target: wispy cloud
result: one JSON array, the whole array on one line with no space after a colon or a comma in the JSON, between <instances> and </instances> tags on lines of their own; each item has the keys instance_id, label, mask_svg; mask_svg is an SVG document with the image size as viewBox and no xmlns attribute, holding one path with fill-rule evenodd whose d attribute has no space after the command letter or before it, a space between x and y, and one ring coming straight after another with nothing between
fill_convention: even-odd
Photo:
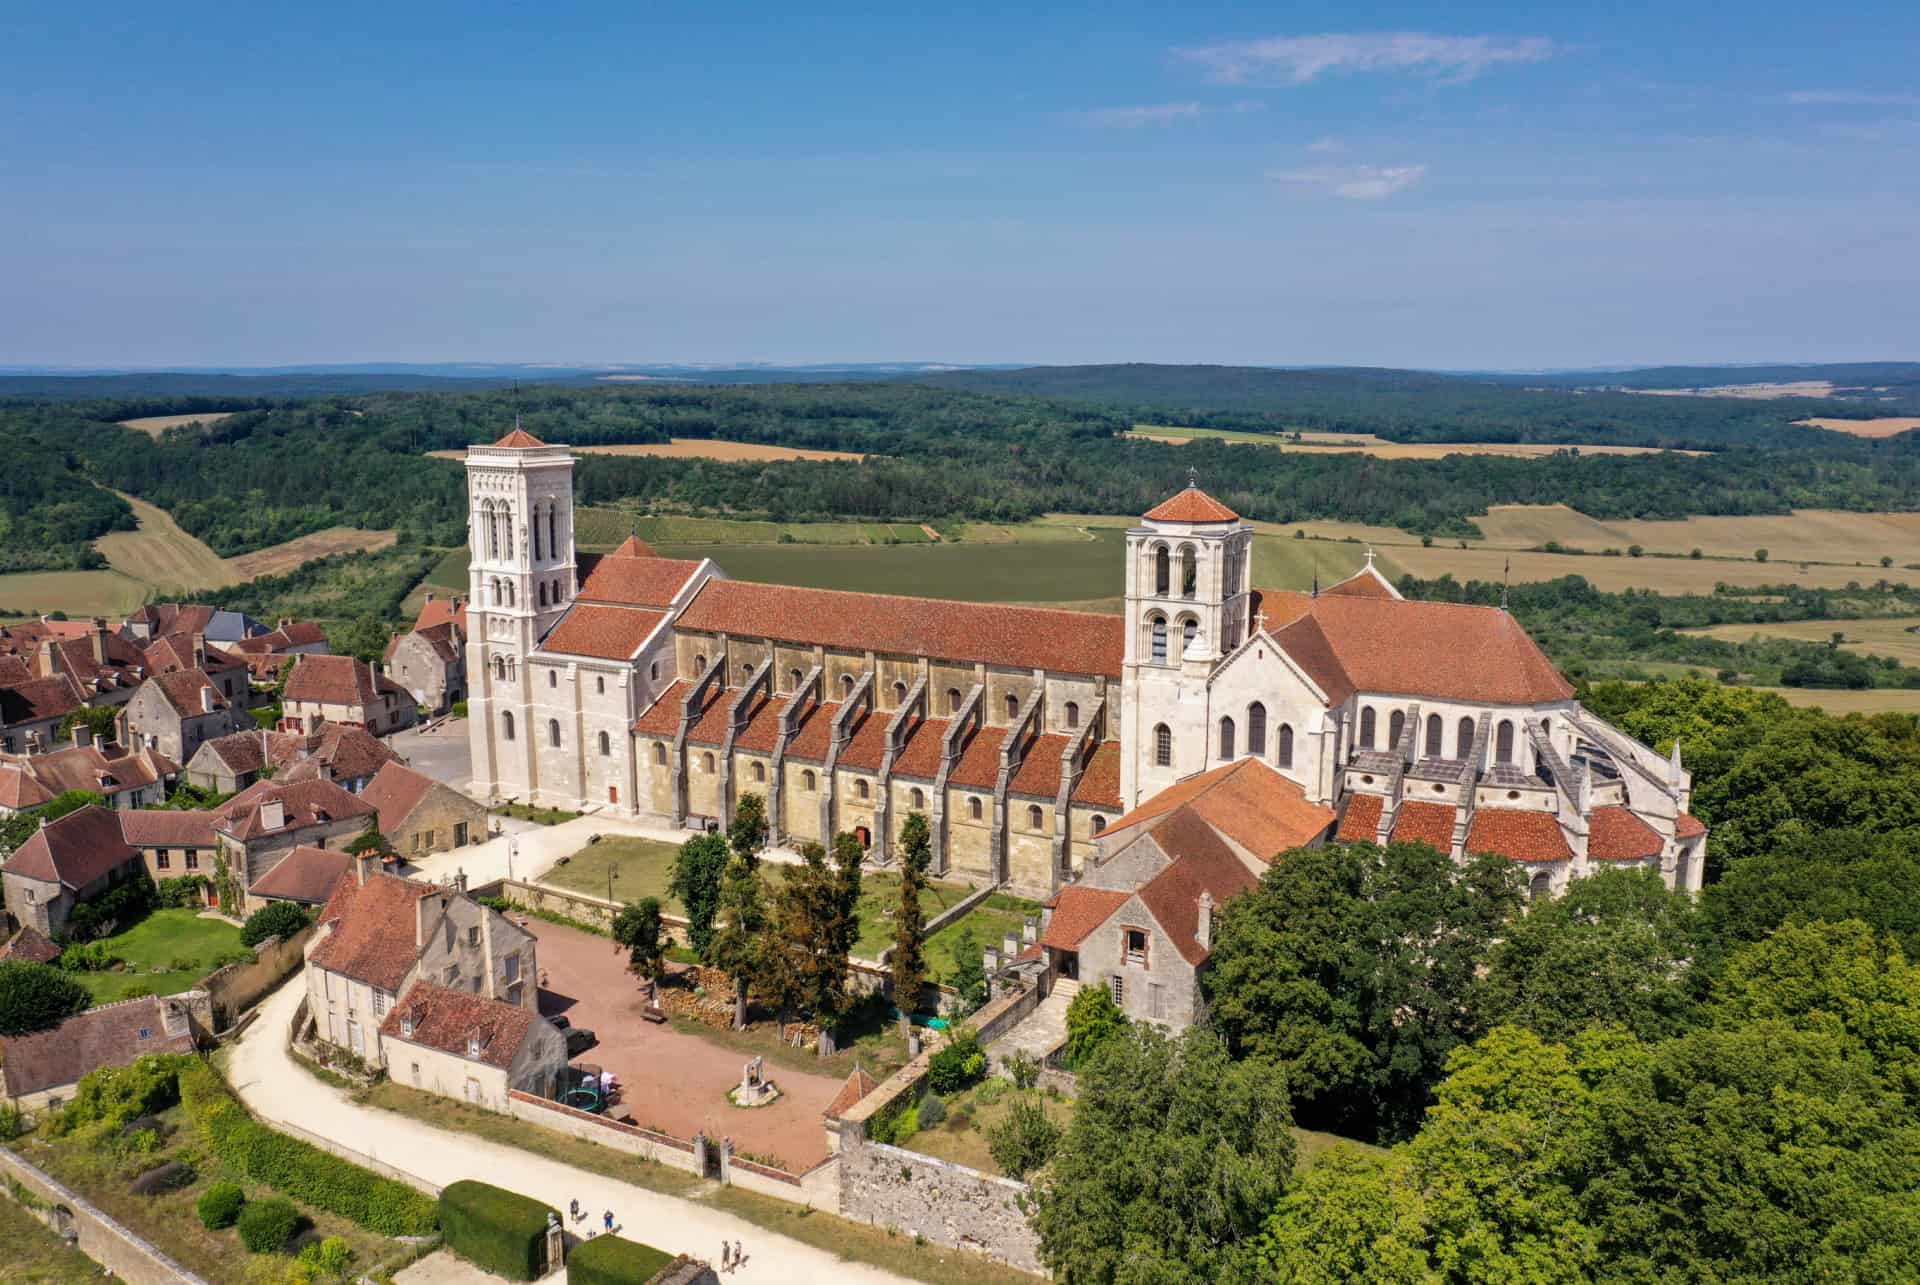
<instances>
[{"instance_id":1,"label":"wispy cloud","mask_svg":"<svg viewBox=\"0 0 1920 1285\"><path fill-rule=\"evenodd\" d=\"M1436 76L1453 83L1472 79L1494 66L1543 61L1558 52L1552 41L1545 37L1451 36L1414 32L1330 33L1232 42L1176 50L1177 57L1204 68L1209 79L1219 83L1302 85L1330 72L1409 72Z\"/></svg>"},{"instance_id":2,"label":"wispy cloud","mask_svg":"<svg viewBox=\"0 0 1920 1285\"><path fill-rule=\"evenodd\" d=\"M1342 149L1342 144L1339 139L1329 136L1318 139L1307 145L1306 150L1315 153L1325 153L1336 152Z\"/></svg>"},{"instance_id":3,"label":"wispy cloud","mask_svg":"<svg viewBox=\"0 0 1920 1285\"><path fill-rule=\"evenodd\" d=\"M1148 126L1161 125L1198 117L1204 110L1198 102L1173 103L1096 109L1080 113L1078 118L1082 124L1092 127L1134 129Z\"/></svg>"},{"instance_id":4,"label":"wispy cloud","mask_svg":"<svg viewBox=\"0 0 1920 1285\"><path fill-rule=\"evenodd\" d=\"M1920 94L1887 92L1883 93L1839 90L1805 90L1787 94L1787 102L1798 105L1887 106L1920 106Z\"/></svg>"},{"instance_id":5,"label":"wispy cloud","mask_svg":"<svg viewBox=\"0 0 1920 1285\"><path fill-rule=\"evenodd\" d=\"M1321 192L1352 200L1381 200L1410 188L1422 180L1427 167L1423 164L1393 167L1357 166L1332 166L1267 172L1269 178L1293 188Z\"/></svg>"}]
</instances>

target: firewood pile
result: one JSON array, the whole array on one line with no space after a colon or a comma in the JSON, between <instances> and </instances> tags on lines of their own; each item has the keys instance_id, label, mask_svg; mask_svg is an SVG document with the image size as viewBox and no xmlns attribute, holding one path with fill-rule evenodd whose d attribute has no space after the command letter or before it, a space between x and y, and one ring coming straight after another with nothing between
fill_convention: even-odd
<instances>
[{"instance_id":1,"label":"firewood pile","mask_svg":"<svg viewBox=\"0 0 1920 1285\"><path fill-rule=\"evenodd\" d=\"M670 1015L690 1018L714 1029L731 1029L734 1016L734 984L730 975L722 969L708 965L691 965L674 976L672 984L662 986L659 991L660 1006ZM797 1047L813 1047L818 1037L818 1026L813 1022L796 1019L788 1022L784 1033L785 1043ZM777 1024L769 1014L768 1007L749 995L749 1029L775 1028Z\"/></svg>"}]
</instances>

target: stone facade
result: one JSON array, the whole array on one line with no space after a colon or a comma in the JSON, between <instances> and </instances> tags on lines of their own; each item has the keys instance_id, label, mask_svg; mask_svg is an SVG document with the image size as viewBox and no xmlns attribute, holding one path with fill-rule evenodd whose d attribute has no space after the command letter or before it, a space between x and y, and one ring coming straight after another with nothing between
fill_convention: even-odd
<instances>
[{"instance_id":1,"label":"stone facade","mask_svg":"<svg viewBox=\"0 0 1920 1285\"><path fill-rule=\"evenodd\" d=\"M231 702L211 684L199 689L208 699L182 707L165 690L168 682L181 676L169 675L144 681L124 707L125 743L151 748L181 764L187 763L206 741L255 726L252 720L238 702Z\"/></svg>"},{"instance_id":2,"label":"stone facade","mask_svg":"<svg viewBox=\"0 0 1920 1285\"><path fill-rule=\"evenodd\" d=\"M909 1235L919 1235L937 1244L979 1252L1029 1272L1042 1272L1038 1239L1021 1205L1030 1193L1026 1184L994 1176L903 1148L863 1141L839 1153L842 1215Z\"/></svg>"}]
</instances>

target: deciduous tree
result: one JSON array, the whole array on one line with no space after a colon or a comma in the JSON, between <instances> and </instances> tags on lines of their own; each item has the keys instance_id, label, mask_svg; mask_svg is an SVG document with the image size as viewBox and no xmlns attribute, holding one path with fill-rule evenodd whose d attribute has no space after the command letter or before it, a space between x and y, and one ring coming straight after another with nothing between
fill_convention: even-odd
<instances>
[{"instance_id":1,"label":"deciduous tree","mask_svg":"<svg viewBox=\"0 0 1920 1285\"><path fill-rule=\"evenodd\" d=\"M689 943L696 954L705 960L714 934L714 925L729 856L729 843L718 834L701 834L683 842L676 855L668 887L670 895L677 897L687 914Z\"/></svg>"}]
</instances>

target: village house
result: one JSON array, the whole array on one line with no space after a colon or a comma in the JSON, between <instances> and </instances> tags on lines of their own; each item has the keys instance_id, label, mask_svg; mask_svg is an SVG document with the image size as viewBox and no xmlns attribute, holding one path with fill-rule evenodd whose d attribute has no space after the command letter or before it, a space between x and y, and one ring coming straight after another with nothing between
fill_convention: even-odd
<instances>
[{"instance_id":1,"label":"village house","mask_svg":"<svg viewBox=\"0 0 1920 1285\"><path fill-rule=\"evenodd\" d=\"M411 694L417 705L431 714L443 714L466 696L465 640L464 627L451 619L399 635L390 642L385 657L388 674ZM464 609L459 609L459 618L464 621Z\"/></svg>"},{"instance_id":2,"label":"village house","mask_svg":"<svg viewBox=\"0 0 1920 1285\"><path fill-rule=\"evenodd\" d=\"M379 1028L384 1063L392 1081L503 1113L507 1111L510 1090L547 1098L553 1097L566 1062L564 1035L531 1009L421 980L415 982L393 1006Z\"/></svg>"},{"instance_id":3,"label":"village house","mask_svg":"<svg viewBox=\"0 0 1920 1285\"><path fill-rule=\"evenodd\" d=\"M342 851L301 844L292 849L250 887L249 895L253 902L263 904L278 901L290 901L304 906L319 907L327 901L339 880L354 863L355 858Z\"/></svg>"},{"instance_id":4,"label":"village house","mask_svg":"<svg viewBox=\"0 0 1920 1285\"><path fill-rule=\"evenodd\" d=\"M27 660L17 655L0 653L0 753L32 753L54 746L59 729L68 714L86 705L86 696L72 677L63 673L46 679L38 676Z\"/></svg>"},{"instance_id":5,"label":"village house","mask_svg":"<svg viewBox=\"0 0 1920 1285\"><path fill-rule=\"evenodd\" d=\"M241 898L236 913L251 913L266 902L254 887L296 848L345 848L368 831L377 816L375 807L327 780L259 781L213 811L213 827L220 859Z\"/></svg>"},{"instance_id":6,"label":"village house","mask_svg":"<svg viewBox=\"0 0 1920 1285\"><path fill-rule=\"evenodd\" d=\"M121 1066L147 1054L192 1052L204 1028L205 1011L197 1031L195 1003L206 999L204 993L193 992L165 997L147 996L91 1008L70 1018L51 1030L0 1039L0 1084L4 1085L6 1102L18 1110L31 1113L57 1108L70 1098L77 1083L86 1073L104 1066Z\"/></svg>"},{"instance_id":7,"label":"village house","mask_svg":"<svg viewBox=\"0 0 1920 1285\"><path fill-rule=\"evenodd\" d=\"M140 685L119 716L124 742L158 751L178 763L187 763L205 742L255 725L243 709L246 687L243 668L238 679L241 696L237 700L229 697L207 673L199 669L176 669L157 673ZM225 677L230 686L235 680L230 673Z\"/></svg>"},{"instance_id":8,"label":"village house","mask_svg":"<svg viewBox=\"0 0 1920 1285\"><path fill-rule=\"evenodd\" d=\"M31 927L49 938L61 936L75 906L143 873L142 856L125 842L118 817L112 810L92 804L46 824L9 856L0 870L6 909L17 923Z\"/></svg>"},{"instance_id":9,"label":"village house","mask_svg":"<svg viewBox=\"0 0 1920 1285\"><path fill-rule=\"evenodd\" d=\"M282 618L275 629L241 640L233 645L232 650L244 660L254 682L267 685L277 682L282 667L301 654L330 655L330 646L324 629L316 623Z\"/></svg>"},{"instance_id":10,"label":"village house","mask_svg":"<svg viewBox=\"0 0 1920 1285\"><path fill-rule=\"evenodd\" d=\"M384 765L359 796L378 809L379 830L396 852L409 861L417 861L421 856L484 841L487 836L487 809L458 791L398 763Z\"/></svg>"},{"instance_id":11,"label":"village house","mask_svg":"<svg viewBox=\"0 0 1920 1285\"><path fill-rule=\"evenodd\" d=\"M226 701L238 709L245 708L252 696L248 668L243 658L209 645L203 635L171 634L148 644L142 652L150 673L156 675L193 671L204 673Z\"/></svg>"},{"instance_id":12,"label":"village house","mask_svg":"<svg viewBox=\"0 0 1920 1285\"><path fill-rule=\"evenodd\" d=\"M148 873L156 881L197 877L212 880L218 845L214 832L215 814L202 810L180 809L144 809L118 812L123 841L138 852ZM203 897L204 904L214 904L211 886Z\"/></svg>"},{"instance_id":13,"label":"village house","mask_svg":"<svg viewBox=\"0 0 1920 1285\"><path fill-rule=\"evenodd\" d=\"M44 934L29 926L23 926L0 946L0 962L14 961L44 963L54 963L62 953L61 947L54 943Z\"/></svg>"},{"instance_id":14,"label":"village house","mask_svg":"<svg viewBox=\"0 0 1920 1285\"><path fill-rule=\"evenodd\" d=\"M205 742L185 766L185 779L194 786L220 793L238 793L270 771L276 775L302 763L316 765L324 777L351 793L358 793L385 763L401 761L401 756L362 728L327 722L316 733L252 731L238 732Z\"/></svg>"},{"instance_id":15,"label":"village house","mask_svg":"<svg viewBox=\"0 0 1920 1285\"><path fill-rule=\"evenodd\" d=\"M443 1018L433 1022L431 997L408 1032L396 1026L396 1037L411 1049L440 1042L449 1011L472 1024L460 1031L452 1056L466 1057L465 1039L471 1029L502 1020L501 1008L521 1009L535 1027L552 1028L537 1016L536 939L458 889L416 882L378 871L376 859L362 855L337 883L305 948L308 1011L320 1039L361 1058L369 1066L385 1066L402 1083L413 1083L411 1072L395 1065L397 1058L385 1044L387 1021L418 983L488 1002L487 1009L442 1010ZM523 1040L506 1031L484 1042L480 1055L465 1060L499 1059L504 1054L511 1068L522 1053Z\"/></svg>"},{"instance_id":16,"label":"village house","mask_svg":"<svg viewBox=\"0 0 1920 1285\"><path fill-rule=\"evenodd\" d=\"M122 630L128 638L141 645L174 634L200 634L213 643L230 644L267 632L264 624L243 613L199 604L151 603L140 608L126 618Z\"/></svg>"},{"instance_id":17,"label":"village house","mask_svg":"<svg viewBox=\"0 0 1920 1285\"><path fill-rule=\"evenodd\" d=\"M336 723L363 728L378 737L414 725L418 711L410 694L371 665L351 657L323 655L301 655L288 675L283 693L280 731L316 732L323 723Z\"/></svg>"},{"instance_id":18,"label":"village house","mask_svg":"<svg viewBox=\"0 0 1920 1285\"><path fill-rule=\"evenodd\" d=\"M69 747L24 755L0 754L0 809L7 809L7 799L31 800L9 810L37 806L71 790L85 790L101 795L108 807L121 810L153 806L165 801L169 784L179 776L179 764L158 751L144 747L129 749L116 743L95 744L89 727L75 726Z\"/></svg>"}]
</instances>

